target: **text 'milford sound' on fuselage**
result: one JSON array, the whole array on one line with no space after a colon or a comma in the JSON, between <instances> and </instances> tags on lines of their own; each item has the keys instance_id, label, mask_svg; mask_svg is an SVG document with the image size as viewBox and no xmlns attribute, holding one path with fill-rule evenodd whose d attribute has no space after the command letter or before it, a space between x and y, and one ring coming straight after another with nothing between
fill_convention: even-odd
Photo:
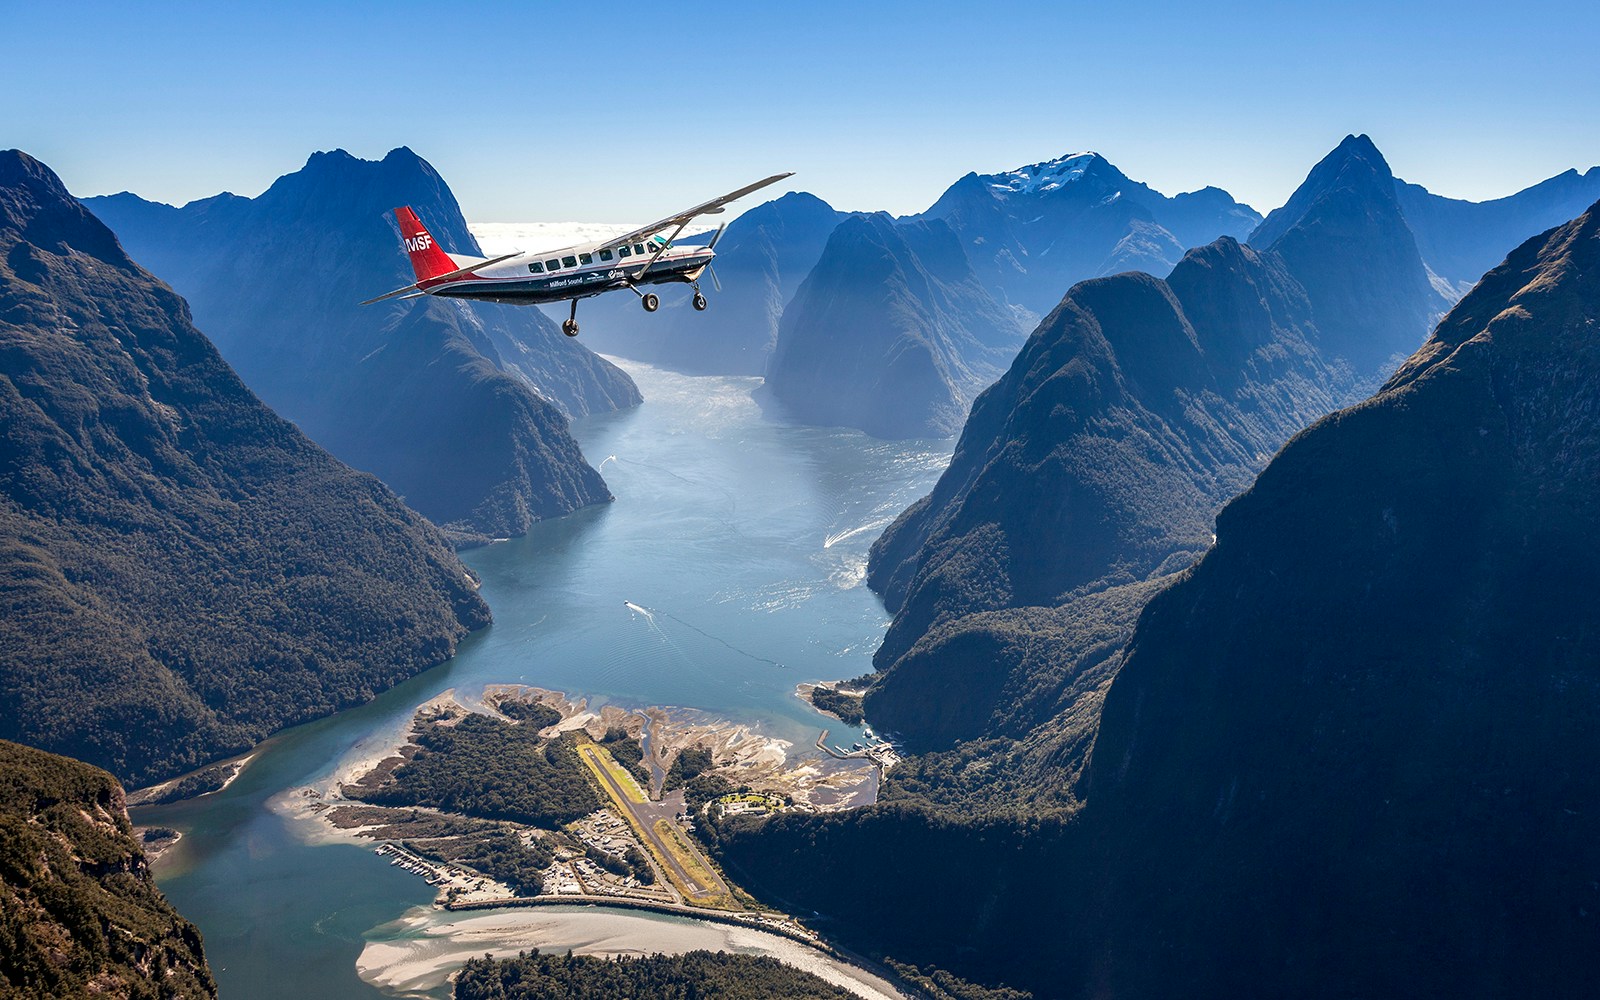
<instances>
[{"instance_id":1,"label":"text 'milford sound' on fuselage","mask_svg":"<svg viewBox=\"0 0 1600 1000\"><path fill-rule=\"evenodd\" d=\"M642 286L683 282L694 288L693 307L703 311L708 304L697 283L709 271L714 284L718 283L711 264L724 227L719 227L706 246L676 246L673 242L697 217L722 213L728 203L793 175L783 172L631 232L608 239L538 253L518 252L488 259L444 253L409 205L394 209L402 241L418 281L361 304L427 295L515 304L534 304L570 301L573 309L561 327L568 336L577 336L577 300L624 288L637 293L647 313L660 307L657 294L641 291Z\"/></svg>"}]
</instances>

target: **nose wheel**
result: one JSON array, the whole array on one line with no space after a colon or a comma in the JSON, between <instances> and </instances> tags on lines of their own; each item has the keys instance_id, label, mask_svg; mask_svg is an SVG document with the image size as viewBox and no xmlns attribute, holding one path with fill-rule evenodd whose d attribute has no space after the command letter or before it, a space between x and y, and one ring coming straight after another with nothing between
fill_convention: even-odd
<instances>
[{"instance_id":1,"label":"nose wheel","mask_svg":"<svg viewBox=\"0 0 1600 1000\"><path fill-rule=\"evenodd\" d=\"M643 307L646 312L655 312L659 308L660 302L659 297L654 293L647 293L642 296L641 301Z\"/></svg>"},{"instance_id":2,"label":"nose wheel","mask_svg":"<svg viewBox=\"0 0 1600 1000\"><path fill-rule=\"evenodd\" d=\"M694 295L692 301L693 308L697 311L704 311L708 305L706 297L701 293L697 291Z\"/></svg>"},{"instance_id":3,"label":"nose wheel","mask_svg":"<svg viewBox=\"0 0 1600 1000\"><path fill-rule=\"evenodd\" d=\"M576 337L579 332L579 326L576 320L577 299L571 301L571 313L568 319L564 320L561 325L562 332L569 337Z\"/></svg>"}]
</instances>

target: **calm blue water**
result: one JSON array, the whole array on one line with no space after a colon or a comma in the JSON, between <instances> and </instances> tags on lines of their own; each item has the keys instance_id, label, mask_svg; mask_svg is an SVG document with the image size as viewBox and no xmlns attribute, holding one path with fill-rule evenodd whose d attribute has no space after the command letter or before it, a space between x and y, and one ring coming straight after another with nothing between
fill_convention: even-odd
<instances>
[{"instance_id":1,"label":"calm blue water","mask_svg":"<svg viewBox=\"0 0 1600 1000\"><path fill-rule=\"evenodd\" d=\"M882 443L850 431L790 426L764 417L750 396L759 379L681 376L629 363L647 403L630 412L587 418L572 428L591 463L601 468L618 502L536 527L527 537L467 553L496 623L465 641L455 659L355 710L278 735L227 791L197 801L141 810L135 820L184 829L186 839L156 868L160 885L179 909L200 926L225 1000L293 996L305 1000L383 995L356 978L355 962L367 934L433 897L430 888L359 847L308 843L305 826L268 807L269 800L331 774L339 761L389 738L422 702L451 687L470 697L490 683L524 683L627 706L667 705L705 710L808 748L820 728L848 731L794 698L796 683L864 675L888 619L863 582L867 549L887 521L930 488L949 458L952 441Z\"/></svg>"}]
</instances>

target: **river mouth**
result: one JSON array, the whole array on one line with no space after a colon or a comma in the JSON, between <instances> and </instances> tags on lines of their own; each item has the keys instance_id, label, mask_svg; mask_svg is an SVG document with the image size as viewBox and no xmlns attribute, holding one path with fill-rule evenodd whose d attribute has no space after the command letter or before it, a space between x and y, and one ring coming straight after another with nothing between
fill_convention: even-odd
<instances>
[{"instance_id":1,"label":"river mouth","mask_svg":"<svg viewBox=\"0 0 1600 1000\"><path fill-rule=\"evenodd\" d=\"M227 1000L295 996L300 1000L416 995L386 979L357 976L357 963L400 917L430 903L433 889L362 848L318 835L319 826L274 806L295 789L327 782L352 761L381 752L408 728L415 707L452 689L468 702L492 684L525 684L634 710L674 705L749 726L764 736L807 749L823 728L847 746L862 735L796 698L797 684L865 675L889 618L862 581L867 552L882 523L928 492L949 459L953 441L881 442L849 430L790 426L767 419L749 396L760 379L684 376L621 360L647 398L636 410L575 420L572 429L592 464L601 463L617 502L535 526L528 536L464 553L495 616L495 624L465 639L455 658L362 706L273 736L228 789L199 799L135 810L136 822L178 828L185 836L154 866L158 882L177 908L202 929L209 958ZM557 947L570 938L555 915L542 914L543 944L515 930L520 947ZM494 949L473 923L474 954ZM657 921L631 912L616 919Z\"/></svg>"}]
</instances>

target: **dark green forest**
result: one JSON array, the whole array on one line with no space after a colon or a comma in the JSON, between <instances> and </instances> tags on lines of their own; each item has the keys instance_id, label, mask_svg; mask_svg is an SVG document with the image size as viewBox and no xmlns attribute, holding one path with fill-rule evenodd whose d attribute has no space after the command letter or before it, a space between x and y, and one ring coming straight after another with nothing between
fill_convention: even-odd
<instances>
[{"instance_id":1,"label":"dark green forest","mask_svg":"<svg viewBox=\"0 0 1600 1000\"><path fill-rule=\"evenodd\" d=\"M590 776L576 752L573 734L546 741L532 725L510 723L487 715L468 713L451 724L422 725L414 753L379 786L354 785L345 787L346 796L383 806L426 806L483 819L511 820L553 830L602 806Z\"/></svg>"},{"instance_id":2,"label":"dark green forest","mask_svg":"<svg viewBox=\"0 0 1600 1000\"><path fill-rule=\"evenodd\" d=\"M837 687L819 687L813 689L811 697L812 703L819 711L832 714L848 725L860 725L864 720L862 696L859 692L845 691Z\"/></svg>"},{"instance_id":3,"label":"dark green forest","mask_svg":"<svg viewBox=\"0 0 1600 1000\"><path fill-rule=\"evenodd\" d=\"M604 959L588 956L543 954L536 951L512 959L496 960L488 957L468 960L456 982L455 1000L593 1000L597 998L667 1000L854 1000L855 994L769 957L695 951L682 954Z\"/></svg>"},{"instance_id":4,"label":"dark green forest","mask_svg":"<svg viewBox=\"0 0 1600 1000\"><path fill-rule=\"evenodd\" d=\"M536 701L520 698L505 698L495 703L495 708L502 714L512 719L528 724L535 729L543 729L561 721L561 713L554 708Z\"/></svg>"},{"instance_id":5,"label":"dark green forest","mask_svg":"<svg viewBox=\"0 0 1600 1000\"><path fill-rule=\"evenodd\" d=\"M520 895L538 895L544 891L543 871L555 860L553 850L541 839L534 839L530 845L524 843L522 838L515 830L501 830L483 834L453 839L420 841L407 839L405 846L423 856L446 862L458 862L506 884Z\"/></svg>"},{"instance_id":6,"label":"dark green forest","mask_svg":"<svg viewBox=\"0 0 1600 1000\"><path fill-rule=\"evenodd\" d=\"M629 770L640 782L642 788L649 789L652 779L649 767L644 763L642 742L620 727L613 727L607 730L600 742L617 762Z\"/></svg>"},{"instance_id":7,"label":"dark green forest","mask_svg":"<svg viewBox=\"0 0 1600 1000\"><path fill-rule=\"evenodd\" d=\"M663 783L663 790L671 791L684 786L710 769L713 764L712 751L708 748L693 744L681 750L669 768Z\"/></svg>"},{"instance_id":8,"label":"dark green forest","mask_svg":"<svg viewBox=\"0 0 1600 1000\"><path fill-rule=\"evenodd\" d=\"M0 740L0 996L25 1000L94 995L126 997L132 1000L166 1000L216 997L216 987L204 958L200 933L169 905L150 878L147 862L125 813L123 791L109 773L79 762Z\"/></svg>"}]
</instances>

